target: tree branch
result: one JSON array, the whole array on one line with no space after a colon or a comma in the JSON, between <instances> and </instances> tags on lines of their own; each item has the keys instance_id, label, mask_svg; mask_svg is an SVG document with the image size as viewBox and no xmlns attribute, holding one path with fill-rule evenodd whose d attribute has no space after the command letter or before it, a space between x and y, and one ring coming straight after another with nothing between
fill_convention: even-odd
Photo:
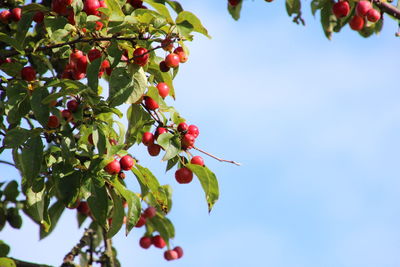
<instances>
[{"instance_id":1,"label":"tree branch","mask_svg":"<svg viewBox=\"0 0 400 267\"><path fill-rule=\"evenodd\" d=\"M87 229L84 233L78 244L73 247L70 252L67 253L63 260L63 265L62 263L61 267L66 266L71 266L69 265L79 253L82 249L84 247L89 244L90 244L92 238L94 234L94 233L93 229Z\"/></svg>"},{"instance_id":2,"label":"tree branch","mask_svg":"<svg viewBox=\"0 0 400 267\"><path fill-rule=\"evenodd\" d=\"M13 258L9 258L15 262L17 267L52 267L52 266L41 264L33 263L20 260Z\"/></svg>"},{"instance_id":3,"label":"tree branch","mask_svg":"<svg viewBox=\"0 0 400 267\"><path fill-rule=\"evenodd\" d=\"M242 164L234 161L233 161L222 159L211 154L203 150L196 147L193 147L194 149L199 151L200 152L205 154L221 162L225 162L234 164L238 166L239 166Z\"/></svg>"},{"instance_id":4,"label":"tree branch","mask_svg":"<svg viewBox=\"0 0 400 267\"><path fill-rule=\"evenodd\" d=\"M6 164L11 166L16 167L16 165L10 162L4 160L0 160L0 163Z\"/></svg>"},{"instance_id":5,"label":"tree branch","mask_svg":"<svg viewBox=\"0 0 400 267\"><path fill-rule=\"evenodd\" d=\"M384 2L380 0L372 0L381 10L381 11L390 15L398 19L400 19L400 10L394 6L386 2Z\"/></svg>"}]
</instances>

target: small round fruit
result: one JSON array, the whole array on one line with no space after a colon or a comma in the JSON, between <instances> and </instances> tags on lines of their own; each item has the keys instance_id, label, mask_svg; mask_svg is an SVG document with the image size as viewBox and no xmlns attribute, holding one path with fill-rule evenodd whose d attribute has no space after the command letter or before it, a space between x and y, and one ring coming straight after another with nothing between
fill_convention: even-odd
<instances>
[{"instance_id":1,"label":"small round fruit","mask_svg":"<svg viewBox=\"0 0 400 267\"><path fill-rule=\"evenodd\" d=\"M4 24L8 24L12 17L12 13L8 10L2 10L4 11L0 12L0 21L4 23Z\"/></svg>"},{"instance_id":2,"label":"small round fruit","mask_svg":"<svg viewBox=\"0 0 400 267\"><path fill-rule=\"evenodd\" d=\"M72 116L71 110L70 112L68 109L63 109L65 110L62 110L61 114L64 119L68 121L71 121L73 117Z\"/></svg>"},{"instance_id":3,"label":"small round fruit","mask_svg":"<svg viewBox=\"0 0 400 267\"><path fill-rule=\"evenodd\" d=\"M139 228L146 224L146 218L141 214L139 219L136 224L135 227Z\"/></svg>"},{"instance_id":4,"label":"small round fruit","mask_svg":"<svg viewBox=\"0 0 400 267\"><path fill-rule=\"evenodd\" d=\"M88 15L98 15L98 13L99 13L97 9L100 7L100 4L98 0L88 0L84 1L84 10L87 14Z\"/></svg>"},{"instance_id":5,"label":"small round fruit","mask_svg":"<svg viewBox=\"0 0 400 267\"><path fill-rule=\"evenodd\" d=\"M189 127L185 122L181 122L180 124L179 122L178 128L177 128L179 132L183 132L187 131Z\"/></svg>"},{"instance_id":6,"label":"small round fruit","mask_svg":"<svg viewBox=\"0 0 400 267\"><path fill-rule=\"evenodd\" d=\"M173 260L178 259L178 253L176 251L172 250L168 250L164 252L164 258L168 261L169 261Z\"/></svg>"},{"instance_id":7,"label":"small round fruit","mask_svg":"<svg viewBox=\"0 0 400 267\"><path fill-rule=\"evenodd\" d=\"M360 17L356 15L350 20L349 24L351 28L352 29L356 31L359 31L363 29L364 25L365 21L364 23L364 18Z\"/></svg>"},{"instance_id":8,"label":"small round fruit","mask_svg":"<svg viewBox=\"0 0 400 267\"><path fill-rule=\"evenodd\" d=\"M118 177L121 179L125 179L126 177L125 173L121 171L120 173L119 171Z\"/></svg>"},{"instance_id":9,"label":"small round fruit","mask_svg":"<svg viewBox=\"0 0 400 267\"><path fill-rule=\"evenodd\" d=\"M157 84L157 88L160 96L163 98L167 97L169 94L170 89L168 85L166 83L162 82L161 82Z\"/></svg>"},{"instance_id":10,"label":"small round fruit","mask_svg":"<svg viewBox=\"0 0 400 267\"><path fill-rule=\"evenodd\" d=\"M367 16L367 20L374 23L378 21L381 17L381 15L379 11L373 8L369 10L366 15Z\"/></svg>"},{"instance_id":11,"label":"small round fruit","mask_svg":"<svg viewBox=\"0 0 400 267\"><path fill-rule=\"evenodd\" d=\"M135 163L135 161L130 155L127 155L123 156L120 160L120 164L122 169L127 171L130 170L131 170Z\"/></svg>"},{"instance_id":12,"label":"small round fruit","mask_svg":"<svg viewBox=\"0 0 400 267\"><path fill-rule=\"evenodd\" d=\"M145 132L142 137L142 143L146 146L148 146L154 143L154 139L155 139L153 134L150 132Z\"/></svg>"},{"instance_id":13,"label":"small round fruit","mask_svg":"<svg viewBox=\"0 0 400 267\"><path fill-rule=\"evenodd\" d=\"M160 146L157 144L150 144L148 147L148 153L152 156L158 156L161 150L161 146Z\"/></svg>"},{"instance_id":14,"label":"small round fruit","mask_svg":"<svg viewBox=\"0 0 400 267\"><path fill-rule=\"evenodd\" d=\"M175 68L179 66L180 60L179 56L177 54L173 53L172 53L168 55L165 59L166 66L170 68Z\"/></svg>"},{"instance_id":15,"label":"small round fruit","mask_svg":"<svg viewBox=\"0 0 400 267\"><path fill-rule=\"evenodd\" d=\"M183 167L179 169L175 172L175 177L177 182L181 184L187 184L191 182L193 178L193 172L189 169L185 167Z\"/></svg>"},{"instance_id":16,"label":"small round fruit","mask_svg":"<svg viewBox=\"0 0 400 267\"><path fill-rule=\"evenodd\" d=\"M191 134L187 133L182 137L181 144L182 142L182 147L184 150L189 149L191 149L194 145L195 141L195 137Z\"/></svg>"},{"instance_id":17,"label":"small round fruit","mask_svg":"<svg viewBox=\"0 0 400 267\"><path fill-rule=\"evenodd\" d=\"M170 69L171 68L167 66L165 61L161 61L159 65L160 71L163 72L168 72Z\"/></svg>"},{"instance_id":18,"label":"small round fruit","mask_svg":"<svg viewBox=\"0 0 400 267\"><path fill-rule=\"evenodd\" d=\"M191 160L191 162L189 163L199 165L201 166L204 166L204 161L202 157L200 156L194 156Z\"/></svg>"},{"instance_id":19,"label":"small round fruit","mask_svg":"<svg viewBox=\"0 0 400 267\"><path fill-rule=\"evenodd\" d=\"M150 237L144 236L140 239L139 243L142 248L147 249L152 245L152 241Z\"/></svg>"},{"instance_id":20,"label":"small round fruit","mask_svg":"<svg viewBox=\"0 0 400 267\"><path fill-rule=\"evenodd\" d=\"M159 106L157 102L153 99L151 97L145 96L144 99L145 105L147 109L151 110L155 110L159 108Z\"/></svg>"},{"instance_id":21,"label":"small round fruit","mask_svg":"<svg viewBox=\"0 0 400 267\"><path fill-rule=\"evenodd\" d=\"M143 66L147 64L149 59L149 54L147 49L143 48L140 47L140 48L135 49L134 53L133 51L134 61L135 63L141 66Z\"/></svg>"},{"instance_id":22,"label":"small round fruit","mask_svg":"<svg viewBox=\"0 0 400 267\"><path fill-rule=\"evenodd\" d=\"M29 82L35 80L36 78L36 72L34 68L30 66L26 66L28 67L23 67L21 71L21 75L22 79Z\"/></svg>"},{"instance_id":23,"label":"small round fruit","mask_svg":"<svg viewBox=\"0 0 400 267\"><path fill-rule=\"evenodd\" d=\"M101 57L102 54L101 51L95 48L94 48L90 50L89 50L88 54L88 58L90 62L92 62L96 59Z\"/></svg>"},{"instance_id":24,"label":"small round fruit","mask_svg":"<svg viewBox=\"0 0 400 267\"><path fill-rule=\"evenodd\" d=\"M173 43L171 39L169 38L167 38L163 40L162 39L161 46L164 49L162 50L168 51L172 51L173 47Z\"/></svg>"},{"instance_id":25,"label":"small round fruit","mask_svg":"<svg viewBox=\"0 0 400 267\"><path fill-rule=\"evenodd\" d=\"M113 175L118 174L121 170L121 166L118 160L114 159L113 161L107 164L104 168L105 171L111 175Z\"/></svg>"},{"instance_id":26,"label":"small round fruit","mask_svg":"<svg viewBox=\"0 0 400 267\"><path fill-rule=\"evenodd\" d=\"M11 19L16 22L17 22L21 19L22 13L22 9L20 8L15 8L11 10L11 15L12 13Z\"/></svg>"},{"instance_id":27,"label":"small round fruit","mask_svg":"<svg viewBox=\"0 0 400 267\"><path fill-rule=\"evenodd\" d=\"M196 139L199 135L199 130L197 126L195 125L190 125L188 128L188 133L193 135Z\"/></svg>"},{"instance_id":28,"label":"small round fruit","mask_svg":"<svg viewBox=\"0 0 400 267\"><path fill-rule=\"evenodd\" d=\"M340 1L336 3L332 6L332 11L337 18L341 18L345 17L349 14L350 10L350 6L348 2L346 1Z\"/></svg>"},{"instance_id":29,"label":"small round fruit","mask_svg":"<svg viewBox=\"0 0 400 267\"><path fill-rule=\"evenodd\" d=\"M54 115L50 115L52 116L49 116L47 126L52 129L59 127L60 123L58 117Z\"/></svg>"},{"instance_id":30,"label":"small round fruit","mask_svg":"<svg viewBox=\"0 0 400 267\"><path fill-rule=\"evenodd\" d=\"M173 250L177 252L178 256L178 259L182 257L183 255L183 249L179 246L178 246L173 249Z\"/></svg>"},{"instance_id":31,"label":"small round fruit","mask_svg":"<svg viewBox=\"0 0 400 267\"><path fill-rule=\"evenodd\" d=\"M163 134L168 132L166 128L160 127L158 127L155 132L155 138L159 138L157 137Z\"/></svg>"},{"instance_id":32,"label":"small round fruit","mask_svg":"<svg viewBox=\"0 0 400 267\"><path fill-rule=\"evenodd\" d=\"M73 113L77 111L79 107L79 105L78 101L74 100L71 100L67 102L67 107L69 111L73 112Z\"/></svg>"},{"instance_id":33,"label":"small round fruit","mask_svg":"<svg viewBox=\"0 0 400 267\"><path fill-rule=\"evenodd\" d=\"M154 218L152 217L156 216L157 211L156 210L154 207L148 207L148 209L147 207L143 213L143 215L147 218Z\"/></svg>"},{"instance_id":34,"label":"small round fruit","mask_svg":"<svg viewBox=\"0 0 400 267\"><path fill-rule=\"evenodd\" d=\"M130 4L135 8L141 8L143 4L143 1L139 0L130 0Z\"/></svg>"},{"instance_id":35,"label":"small round fruit","mask_svg":"<svg viewBox=\"0 0 400 267\"><path fill-rule=\"evenodd\" d=\"M372 9L372 4L368 1L362 0L364 1L359 1L356 6L356 14L361 17L362 17L366 16L367 12L371 9Z\"/></svg>"},{"instance_id":36,"label":"small round fruit","mask_svg":"<svg viewBox=\"0 0 400 267\"><path fill-rule=\"evenodd\" d=\"M44 13L40 11L37 11L34 16L33 18L33 22L34 21L37 23L42 23L44 19Z\"/></svg>"},{"instance_id":37,"label":"small round fruit","mask_svg":"<svg viewBox=\"0 0 400 267\"><path fill-rule=\"evenodd\" d=\"M98 21L96 21L95 24L96 24L95 29L96 31L100 31L103 27L104 26L102 22Z\"/></svg>"},{"instance_id":38,"label":"small round fruit","mask_svg":"<svg viewBox=\"0 0 400 267\"><path fill-rule=\"evenodd\" d=\"M151 238L152 239L152 243L155 247L160 248L164 248L166 246L166 242L164 240L160 235L156 235Z\"/></svg>"},{"instance_id":39,"label":"small round fruit","mask_svg":"<svg viewBox=\"0 0 400 267\"><path fill-rule=\"evenodd\" d=\"M180 63L184 63L187 62L188 58L188 57L185 52L183 48L184 47L177 47L174 51L174 53L178 55L180 59Z\"/></svg>"},{"instance_id":40,"label":"small round fruit","mask_svg":"<svg viewBox=\"0 0 400 267\"><path fill-rule=\"evenodd\" d=\"M90 209L88 203L86 201L82 201L81 203L80 201L78 208L77 206L77 211L82 214L88 216L90 213Z\"/></svg>"}]
</instances>

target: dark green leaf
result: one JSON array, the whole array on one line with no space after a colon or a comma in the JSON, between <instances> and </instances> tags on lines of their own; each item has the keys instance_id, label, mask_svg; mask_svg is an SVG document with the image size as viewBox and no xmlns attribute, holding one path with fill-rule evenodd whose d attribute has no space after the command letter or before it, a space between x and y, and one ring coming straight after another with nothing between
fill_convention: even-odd
<instances>
[{"instance_id":1,"label":"dark green leaf","mask_svg":"<svg viewBox=\"0 0 400 267\"><path fill-rule=\"evenodd\" d=\"M35 13L33 12L22 12L22 16L18 23L16 37L16 41L23 47L24 47L25 39L30 26L32 25L32 20Z\"/></svg>"},{"instance_id":2,"label":"dark green leaf","mask_svg":"<svg viewBox=\"0 0 400 267\"><path fill-rule=\"evenodd\" d=\"M126 143L130 146L136 143L141 143L142 139L143 133L149 131L151 126L154 122L150 115L139 105L132 104L129 108L127 112L128 122L128 129L126 133L125 139L125 143Z\"/></svg>"},{"instance_id":3,"label":"dark green leaf","mask_svg":"<svg viewBox=\"0 0 400 267\"><path fill-rule=\"evenodd\" d=\"M238 20L240 17L241 10L242 8L242 3L244 2L240 1L239 5L233 6L229 4L228 5L228 11L232 17L233 19Z\"/></svg>"},{"instance_id":4,"label":"dark green leaf","mask_svg":"<svg viewBox=\"0 0 400 267\"><path fill-rule=\"evenodd\" d=\"M49 209L48 212L51 224L50 223L50 227L47 232L45 231L43 227L41 227L40 232L40 239L43 239L49 235L54 229L58 222L58 221L62 214L65 209L64 203L60 201L56 201Z\"/></svg>"},{"instance_id":5,"label":"dark green leaf","mask_svg":"<svg viewBox=\"0 0 400 267\"><path fill-rule=\"evenodd\" d=\"M211 38L208 34L207 30L204 27L201 22L193 13L187 11L183 11L181 12L180 12L175 21L177 25L183 25L187 28L189 28L190 27L192 31L198 32L201 33L209 38Z\"/></svg>"},{"instance_id":6,"label":"dark green leaf","mask_svg":"<svg viewBox=\"0 0 400 267\"><path fill-rule=\"evenodd\" d=\"M96 185L96 184L92 182L91 191L91 195L88 199L87 201L94 218L96 219L96 221L106 229L108 228L107 223L106 225L108 206L108 195L105 186L100 187Z\"/></svg>"},{"instance_id":7,"label":"dark green leaf","mask_svg":"<svg viewBox=\"0 0 400 267\"><path fill-rule=\"evenodd\" d=\"M100 67L102 60L102 58L98 58L96 59L88 65L87 69L87 73L88 85L94 92L98 93L98 84L99 78L98 78Z\"/></svg>"},{"instance_id":8,"label":"dark green leaf","mask_svg":"<svg viewBox=\"0 0 400 267\"><path fill-rule=\"evenodd\" d=\"M18 184L14 179L13 181L9 182L5 188L3 194L4 192L5 198L5 200L11 201L15 202L18 195L19 195Z\"/></svg>"},{"instance_id":9,"label":"dark green leaf","mask_svg":"<svg viewBox=\"0 0 400 267\"><path fill-rule=\"evenodd\" d=\"M112 221L110 227L109 231L107 232L107 236L108 238L112 238L119 231L123 224L124 214L125 216L122 200L114 191L115 190L111 190L111 194L113 201Z\"/></svg>"},{"instance_id":10,"label":"dark green leaf","mask_svg":"<svg viewBox=\"0 0 400 267\"><path fill-rule=\"evenodd\" d=\"M50 109L48 105L43 105L42 102L49 94L49 93L46 88L41 87L34 90L32 96L30 103L35 116L35 117L43 127L47 127Z\"/></svg>"},{"instance_id":11,"label":"dark green leaf","mask_svg":"<svg viewBox=\"0 0 400 267\"><path fill-rule=\"evenodd\" d=\"M34 136L29 138L26 144L22 150L21 157L22 171L23 175L27 182L27 186L36 186L38 182L41 184L40 180L37 179L39 175L41 168L43 156L43 144L41 138L38 136ZM41 192L40 185L39 187L39 188Z\"/></svg>"},{"instance_id":12,"label":"dark green leaf","mask_svg":"<svg viewBox=\"0 0 400 267\"><path fill-rule=\"evenodd\" d=\"M3 267L17 267L17 266L14 260L10 258L8 258L2 257L4 258L0 258L0 266Z\"/></svg>"},{"instance_id":13,"label":"dark green leaf","mask_svg":"<svg viewBox=\"0 0 400 267\"><path fill-rule=\"evenodd\" d=\"M10 250L10 248L6 243L1 240L0 241L0 257L6 257L8 254ZM0 266L4 266L2 265L0 265Z\"/></svg>"}]
</instances>

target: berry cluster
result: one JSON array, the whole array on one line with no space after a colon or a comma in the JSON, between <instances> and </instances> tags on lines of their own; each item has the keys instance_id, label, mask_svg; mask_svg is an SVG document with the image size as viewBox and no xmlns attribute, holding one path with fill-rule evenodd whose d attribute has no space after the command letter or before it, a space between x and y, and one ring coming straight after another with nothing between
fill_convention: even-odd
<instances>
[{"instance_id":1,"label":"berry cluster","mask_svg":"<svg viewBox=\"0 0 400 267\"><path fill-rule=\"evenodd\" d=\"M7 24L11 22L12 21L17 22L21 19L22 13L22 9L20 8L15 8L11 10L4 10L1 12L0 13L0 21L5 24Z\"/></svg>"},{"instance_id":2,"label":"berry cluster","mask_svg":"<svg viewBox=\"0 0 400 267\"><path fill-rule=\"evenodd\" d=\"M166 56L164 60L159 63L160 70L163 72L167 72L172 68L177 68L179 65L179 63L183 63L187 62L188 58L187 54L186 53L183 48L183 47L179 46L171 53ZM173 48L173 44L171 40L167 38L163 40L161 44L162 48L166 51L170 51L171 52Z\"/></svg>"},{"instance_id":3,"label":"berry cluster","mask_svg":"<svg viewBox=\"0 0 400 267\"><path fill-rule=\"evenodd\" d=\"M128 171L132 169L136 162L134 158L133 159L130 155L126 155L122 157L121 156L120 160L115 159L109 163L104 167L104 169L107 173L111 175L116 175L117 173L121 179L125 178L125 174L123 174L122 170Z\"/></svg>"},{"instance_id":4,"label":"berry cluster","mask_svg":"<svg viewBox=\"0 0 400 267\"><path fill-rule=\"evenodd\" d=\"M380 20L381 16L380 12L372 7L371 2L363 0L358 2L355 7L355 14L349 22L350 28L356 31L360 31L364 28L365 24L365 19L372 23L375 23ZM351 9L350 5L348 1L344 0L345 1L340 1L336 3L332 6L332 11L335 16L339 19L346 17L349 15Z\"/></svg>"}]
</instances>

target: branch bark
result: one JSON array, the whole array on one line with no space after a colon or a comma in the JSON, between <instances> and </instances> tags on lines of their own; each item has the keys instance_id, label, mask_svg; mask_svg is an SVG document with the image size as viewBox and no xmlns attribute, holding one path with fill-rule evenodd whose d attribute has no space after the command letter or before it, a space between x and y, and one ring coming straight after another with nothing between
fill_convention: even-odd
<instances>
[{"instance_id":1,"label":"branch bark","mask_svg":"<svg viewBox=\"0 0 400 267\"><path fill-rule=\"evenodd\" d=\"M400 19L400 10L396 7L386 2L385 2L378 0L373 0L373 1L381 10L383 12L393 16L394 17L398 19Z\"/></svg>"}]
</instances>

